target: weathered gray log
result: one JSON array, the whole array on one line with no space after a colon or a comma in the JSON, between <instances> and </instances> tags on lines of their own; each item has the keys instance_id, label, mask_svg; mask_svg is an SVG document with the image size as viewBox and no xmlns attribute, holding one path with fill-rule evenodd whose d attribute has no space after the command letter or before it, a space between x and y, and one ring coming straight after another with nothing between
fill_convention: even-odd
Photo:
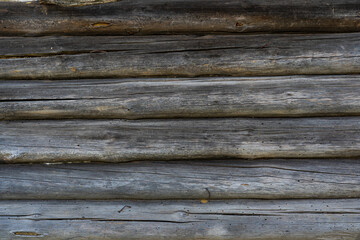
<instances>
[{"instance_id":1,"label":"weathered gray log","mask_svg":"<svg viewBox=\"0 0 360 240\"><path fill-rule=\"evenodd\" d=\"M116 162L137 160L199 159L228 157L235 158L346 158L360 157L360 117L347 117L345 118L292 118L278 119L217 118L213 119L133 120L37 120L0 122L0 158L2 162L12 163L19 162L56 162L97 161Z\"/></svg>"},{"instance_id":2,"label":"weathered gray log","mask_svg":"<svg viewBox=\"0 0 360 240\"><path fill-rule=\"evenodd\" d=\"M206 203L200 203L200 201L0 201L0 239L22 239L27 236L33 239L145 239L197 240L204 239L233 239L252 240L256 239L291 240L337 239L350 240L358 240L360 236L360 214L359 205L360 199L340 199L336 200L282 200L278 201L256 200L210 201Z\"/></svg>"},{"instance_id":3,"label":"weathered gray log","mask_svg":"<svg viewBox=\"0 0 360 240\"><path fill-rule=\"evenodd\" d=\"M43 5L36 2L22 3L16 3L0 2L0 35L24 35L73 34L92 35L111 34L117 35L144 34L203 33L217 32L224 33L257 32L346 32L360 30L360 21L359 17L360 5L359 0L314 0L310 1L296 0L289 1L285 0L270 1L262 0L241 1L235 0L154 0L124 0L114 3L104 4L73 8L67 8L50 5ZM60 0L45 0L55 2Z\"/></svg>"},{"instance_id":4,"label":"weathered gray log","mask_svg":"<svg viewBox=\"0 0 360 240\"><path fill-rule=\"evenodd\" d=\"M257 198L264 199L316 198L337 198L360 197L360 162L356 160L336 159L309 159L271 160L231 160L178 162L174 161L136 162L116 164L62 164L46 165L34 164L30 165L10 164L0 166L0 199L83 199L208 199Z\"/></svg>"},{"instance_id":5,"label":"weathered gray log","mask_svg":"<svg viewBox=\"0 0 360 240\"><path fill-rule=\"evenodd\" d=\"M129 119L152 118L195 117L279 117L360 115L360 75L346 75L344 76L296 76L274 77L237 78L145 79L124 79L76 80L36 81L4 80L0 82L0 119L51 119L74 118L122 118Z\"/></svg>"},{"instance_id":6,"label":"weathered gray log","mask_svg":"<svg viewBox=\"0 0 360 240\"><path fill-rule=\"evenodd\" d=\"M360 33L346 34L292 35L254 35L192 36L152 36L112 37L106 36L88 37L52 37L34 38L10 37L0 38L0 79L50 79L127 77L182 76L186 77L203 76L240 76L314 74L351 74L360 73Z\"/></svg>"}]
</instances>

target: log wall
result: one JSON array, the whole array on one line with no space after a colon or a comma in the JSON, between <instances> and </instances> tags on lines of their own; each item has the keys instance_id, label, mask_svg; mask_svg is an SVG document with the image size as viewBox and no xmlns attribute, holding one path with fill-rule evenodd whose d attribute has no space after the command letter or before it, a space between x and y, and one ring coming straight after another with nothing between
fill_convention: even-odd
<instances>
[{"instance_id":1,"label":"log wall","mask_svg":"<svg viewBox=\"0 0 360 240\"><path fill-rule=\"evenodd\" d=\"M360 240L360 94L360 3L356 0L272 1L144 0L42 0L38 1L0 1L0 239L50 239L208 240L240 239L249 240L321 240L325 239Z\"/></svg>"}]
</instances>

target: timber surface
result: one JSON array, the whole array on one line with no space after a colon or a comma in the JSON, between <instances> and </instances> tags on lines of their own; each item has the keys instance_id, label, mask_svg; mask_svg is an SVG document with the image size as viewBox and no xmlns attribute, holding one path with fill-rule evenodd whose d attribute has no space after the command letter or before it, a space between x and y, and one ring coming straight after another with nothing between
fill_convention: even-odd
<instances>
[{"instance_id":1,"label":"timber surface","mask_svg":"<svg viewBox=\"0 0 360 240\"><path fill-rule=\"evenodd\" d=\"M314 240L327 239L358 240L360 235L360 220L359 199L340 199L336 200L282 200L278 201L256 200L210 201L206 203L200 203L200 201L0 201L0 239L23 239L30 236L34 239L150 239L192 240L211 239L234 239L251 240L260 239L283 240Z\"/></svg>"},{"instance_id":2,"label":"timber surface","mask_svg":"<svg viewBox=\"0 0 360 240\"><path fill-rule=\"evenodd\" d=\"M333 76L295 76L273 77L211 78L197 78L173 79L169 78L145 79L107 79L39 81L2 80L0 91L0 119L6 120L21 119L110 118L136 119L145 118L244 117L290 117L313 116L339 116L360 115L360 75L335 75Z\"/></svg>"},{"instance_id":3,"label":"timber surface","mask_svg":"<svg viewBox=\"0 0 360 240\"><path fill-rule=\"evenodd\" d=\"M360 157L360 117L347 117L345 118L221 118L216 119L130 120L81 120L5 121L0 123L1 136L0 155L3 162L11 163L22 162L54 162L77 161L96 161L115 162L137 160L199 159L214 158L329 158L351 158Z\"/></svg>"},{"instance_id":4,"label":"timber surface","mask_svg":"<svg viewBox=\"0 0 360 240\"><path fill-rule=\"evenodd\" d=\"M37 2L19 3L0 2L0 32L1 36L8 35L99 35L168 34L205 33L234 33L257 32L355 32L360 30L360 21L359 17L360 5L359 0L340 0L336 1L314 0L310 1L296 0L291 1L283 0L273 1L259 0L245 1L229 0L217 1L207 0L203 1L195 0L124 0L112 3L80 7L61 7L53 5L44 5ZM51 2L62 2L57 0Z\"/></svg>"},{"instance_id":5,"label":"timber surface","mask_svg":"<svg viewBox=\"0 0 360 240\"><path fill-rule=\"evenodd\" d=\"M180 76L186 77L205 76L256 76L308 74L353 74L360 73L360 33L343 34L291 35L287 34L257 35L251 35L163 36L115 36L39 37L0 37L0 79L47 79L88 78L142 77L167 76L173 77Z\"/></svg>"},{"instance_id":6,"label":"timber surface","mask_svg":"<svg viewBox=\"0 0 360 240\"><path fill-rule=\"evenodd\" d=\"M251 160L175 161L136 162L116 164L65 164L43 165L38 164L28 165L23 164L5 165L0 167L0 200L11 199L100 199L204 199L277 199L300 198L360 198L360 162L347 159L268 159L265 160Z\"/></svg>"},{"instance_id":7,"label":"timber surface","mask_svg":"<svg viewBox=\"0 0 360 240\"><path fill-rule=\"evenodd\" d=\"M277 1L259 0L244 1L232 0L126 0L88 6L73 6L112 0L47 0L23 2L0 2L0 164L0 176L0 239L46 239L215 240L360 240L360 84L360 2L356 0L281 0Z\"/></svg>"}]
</instances>

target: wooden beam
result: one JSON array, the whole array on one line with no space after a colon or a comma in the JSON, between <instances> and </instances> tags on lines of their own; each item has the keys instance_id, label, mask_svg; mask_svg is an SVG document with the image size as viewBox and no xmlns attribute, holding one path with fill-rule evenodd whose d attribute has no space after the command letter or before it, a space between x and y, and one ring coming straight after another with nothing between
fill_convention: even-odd
<instances>
[{"instance_id":1,"label":"wooden beam","mask_svg":"<svg viewBox=\"0 0 360 240\"><path fill-rule=\"evenodd\" d=\"M40 239L136 239L173 239L177 240L194 239L241 239L245 240L262 239L285 240L336 239L356 240L360 235L360 222L359 199L340 199L336 200L285 200L279 201L253 200L211 201L204 203L197 201L40 201L0 201L0 239L17 239L31 236Z\"/></svg>"},{"instance_id":2,"label":"wooden beam","mask_svg":"<svg viewBox=\"0 0 360 240\"><path fill-rule=\"evenodd\" d=\"M12 163L19 162L56 162L97 161L116 162L138 160L198 159L215 158L318 158L349 158L360 157L360 117L348 117L346 118L302 118L282 119L272 118L268 119L244 118L235 118L164 120L67 120L37 120L0 122L0 143L0 158L2 162Z\"/></svg>"},{"instance_id":3,"label":"wooden beam","mask_svg":"<svg viewBox=\"0 0 360 240\"><path fill-rule=\"evenodd\" d=\"M42 79L95 78L176 76L190 77L199 76L248 76L271 75L316 74L351 74L360 73L360 50L359 45L360 37L359 33L347 34L291 35L256 35L188 36L156 36L146 37L142 36L122 37L99 36L95 37L55 37L33 38L0 38L0 79Z\"/></svg>"},{"instance_id":4,"label":"wooden beam","mask_svg":"<svg viewBox=\"0 0 360 240\"><path fill-rule=\"evenodd\" d=\"M275 77L227 78L145 79L116 79L72 80L41 81L1 80L0 85L0 119L6 120L23 119L103 118L122 118L129 119L152 118L199 117L283 117L360 115L360 77L356 75L334 76L297 76Z\"/></svg>"},{"instance_id":5,"label":"wooden beam","mask_svg":"<svg viewBox=\"0 0 360 240\"><path fill-rule=\"evenodd\" d=\"M359 17L360 3L356 0L340 0L336 1L324 0L314 0L306 2L302 0L294 0L290 2L286 0L269 1L263 0L242 1L232 0L215 1L211 0L180 0L176 1L162 0L124 0L113 3L68 8L51 5L43 5L36 1L24 3L0 2L0 35L47 35L51 34L62 35L111 35L154 34L215 33L272 32L356 32L360 30L360 21ZM65 0L42 0L63 5ZM76 0L76 3L85 1Z\"/></svg>"},{"instance_id":6,"label":"wooden beam","mask_svg":"<svg viewBox=\"0 0 360 240\"><path fill-rule=\"evenodd\" d=\"M284 159L252 160L225 160L209 161L174 161L136 162L116 164L63 164L45 165L35 164L31 165L9 164L0 166L0 199L16 200L23 199L78 199L82 200L97 199L209 199L242 199L246 198L275 199L306 198L337 198L360 197L360 161L343 159L296 159L288 160Z\"/></svg>"}]
</instances>

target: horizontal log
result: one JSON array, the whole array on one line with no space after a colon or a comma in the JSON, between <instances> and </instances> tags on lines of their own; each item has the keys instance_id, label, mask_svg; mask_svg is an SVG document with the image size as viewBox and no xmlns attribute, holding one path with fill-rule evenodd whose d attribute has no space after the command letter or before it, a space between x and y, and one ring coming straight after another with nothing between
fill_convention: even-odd
<instances>
[{"instance_id":1,"label":"horizontal log","mask_svg":"<svg viewBox=\"0 0 360 240\"><path fill-rule=\"evenodd\" d=\"M195 159L218 158L323 158L349 158L360 157L360 117L348 117L346 118L289 118L282 119L270 118L251 119L243 118L232 118L165 120L60 120L37 120L0 122L0 158L2 162L12 163L19 162L35 162L98 161L115 162L137 160Z\"/></svg>"},{"instance_id":2,"label":"horizontal log","mask_svg":"<svg viewBox=\"0 0 360 240\"><path fill-rule=\"evenodd\" d=\"M124 0L113 3L71 8L60 7L53 5L43 5L30 0L26 3L18 3L0 2L0 35L47 35L51 34L86 35L98 35L111 34L116 35L147 34L202 33L212 33L216 32L225 33L260 32L355 32L360 30L360 21L359 17L360 3L356 0L314 0L306 2L302 0L277 0L276 2L263 0L242 1L232 0L215 1L211 0ZM42 0L42 2L50 2L54 3L65 2L71 3L75 1L53 0Z\"/></svg>"},{"instance_id":3,"label":"horizontal log","mask_svg":"<svg viewBox=\"0 0 360 240\"><path fill-rule=\"evenodd\" d=\"M303 159L281 160L269 159L271 160L238 160L198 161L184 162L174 161L136 162L117 164L65 164L43 165L37 164L27 165L15 164L1 165L0 170L0 199L14 200L25 199L78 199L82 200L95 199L215 199L240 199L244 198L277 199L304 198L337 198L360 197L360 162L355 160L337 159L311 159L307 160Z\"/></svg>"},{"instance_id":4,"label":"horizontal log","mask_svg":"<svg viewBox=\"0 0 360 240\"><path fill-rule=\"evenodd\" d=\"M4 80L0 81L0 119L4 120L23 119L105 118L122 118L129 119L152 118L199 117L280 117L360 115L360 77L356 75L334 76L304 76L233 78L197 78L175 79L134 79L80 80L75 81L63 80L50 81Z\"/></svg>"},{"instance_id":5,"label":"horizontal log","mask_svg":"<svg viewBox=\"0 0 360 240\"><path fill-rule=\"evenodd\" d=\"M151 240L162 239L182 240L189 239L233 239L252 240L257 239L290 240L336 239L353 240L360 239L360 220L359 199L340 199L338 200L282 200L278 201L256 200L210 201L206 203L198 201L0 201L0 239L18 239L26 237L33 237L37 239L147 239Z\"/></svg>"},{"instance_id":6,"label":"horizontal log","mask_svg":"<svg viewBox=\"0 0 360 240\"><path fill-rule=\"evenodd\" d=\"M177 76L191 77L198 76L247 76L270 75L323 74L353 74L360 73L360 33L351 33L347 34L291 35L254 35L190 36L136 36L126 37L122 36L52 37L0 37L0 79L42 79L95 78Z\"/></svg>"}]
</instances>

